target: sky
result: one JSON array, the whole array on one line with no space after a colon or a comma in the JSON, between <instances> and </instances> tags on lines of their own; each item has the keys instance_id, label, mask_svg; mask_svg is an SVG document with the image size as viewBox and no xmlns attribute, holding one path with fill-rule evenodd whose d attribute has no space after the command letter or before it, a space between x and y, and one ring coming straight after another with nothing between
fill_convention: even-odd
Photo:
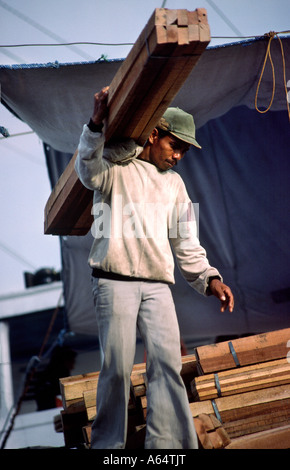
<instances>
[{"instance_id":1,"label":"sky","mask_svg":"<svg viewBox=\"0 0 290 470\"><path fill-rule=\"evenodd\" d=\"M125 58L155 8L184 8L191 11L201 6L207 10L212 39L210 46L239 41L243 39L262 35L270 31L282 32L290 30L290 0L202 0L198 3L194 0L87 0L78 1L74 0L0 0L0 65L31 64L44 64L49 62L70 63L96 60L103 56L109 59ZM0 296L25 290L24 271L33 272L45 267L61 270L60 244L58 236L44 235L44 208L51 191L41 139L26 125L16 118L0 104L0 126L7 128L11 137L5 138L0 135L0 215L1 219L0 232ZM79 44L84 43L100 43L99 45ZM73 45L67 43L79 43Z\"/></svg>"}]
</instances>

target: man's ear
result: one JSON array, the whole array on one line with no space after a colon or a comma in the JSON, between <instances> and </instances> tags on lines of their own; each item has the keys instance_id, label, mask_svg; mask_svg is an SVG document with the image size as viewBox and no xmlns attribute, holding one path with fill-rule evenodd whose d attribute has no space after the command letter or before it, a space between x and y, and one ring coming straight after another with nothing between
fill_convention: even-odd
<instances>
[{"instance_id":1,"label":"man's ear","mask_svg":"<svg viewBox=\"0 0 290 470\"><path fill-rule=\"evenodd\" d=\"M148 140L152 145L155 139L156 140L157 137L158 139L158 134L159 136L157 128L154 128L149 137Z\"/></svg>"}]
</instances>

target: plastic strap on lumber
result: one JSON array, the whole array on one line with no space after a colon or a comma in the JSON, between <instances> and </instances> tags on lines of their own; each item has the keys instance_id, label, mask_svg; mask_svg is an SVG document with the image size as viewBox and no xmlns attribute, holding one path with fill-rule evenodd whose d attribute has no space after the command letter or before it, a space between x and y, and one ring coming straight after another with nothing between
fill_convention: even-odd
<instances>
[{"instance_id":1,"label":"plastic strap on lumber","mask_svg":"<svg viewBox=\"0 0 290 470\"><path fill-rule=\"evenodd\" d=\"M211 401L213 408L215 414L217 419L221 422L219 423L222 423L222 420L217 406L215 400L211 400Z\"/></svg>"},{"instance_id":2,"label":"plastic strap on lumber","mask_svg":"<svg viewBox=\"0 0 290 470\"><path fill-rule=\"evenodd\" d=\"M217 372L216 374L215 372L214 377L215 385L217 390L218 396L219 397L221 397L222 396L220 384L218 376Z\"/></svg>"},{"instance_id":3,"label":"plastic strap on lumber","mask_svg":"<svg viewBox=\"0 0 290 470\"><path fill-rule=\"evenodd\" d=\"M232 342L229 342L229 347L234 359L235 363L237 367L240 367L240 364L236 353L233 345Z\"/></svg>"}]
</instances>

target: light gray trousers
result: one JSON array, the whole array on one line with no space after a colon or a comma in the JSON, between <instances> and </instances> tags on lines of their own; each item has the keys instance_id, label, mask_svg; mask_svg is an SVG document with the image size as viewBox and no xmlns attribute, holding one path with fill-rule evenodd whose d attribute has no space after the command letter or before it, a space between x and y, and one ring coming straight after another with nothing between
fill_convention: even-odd
<instances>
[{"instance_id":1,"label":"light gray trousers","mask_svg":"<svg viewBox=\"0 0 290 470\"><path fill-rule=\"evenodd\" d=\"M169 286L163 283L136 281L119 281L93 278L93 288L99 332L100 343L103 359L97 390L97 415L92 427L91 449L116 449L125 447L127 432L127 417L130 386L130 377L134 361L136 344L136 325L137 325L146 349L147 376L148 386L146 393L147 401L146 433L145 449L198 449L197 439L192 416L190 412L187 394L180 374L181 366L180 339L179 328L174 304Z\"/></svg>"}]
</instances>

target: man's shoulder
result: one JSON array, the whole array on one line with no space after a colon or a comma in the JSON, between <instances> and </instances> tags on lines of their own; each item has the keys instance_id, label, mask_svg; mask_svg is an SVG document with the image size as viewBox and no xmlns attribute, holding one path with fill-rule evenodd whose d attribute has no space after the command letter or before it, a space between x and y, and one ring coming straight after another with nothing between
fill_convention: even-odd
<instances>
[{"instance_id":1,"label":"man's shoulder","mask_svg":"<svg viewBox=\"0 0 290 470\"><path fill-rule=\"evenodd\" d=\"M113 163L123 163L131 161L139 156L142 150L142 148L132 139L125 139L125 140L109 143L105 145L103 156L105 158Z\"/></svg>"}]
</instances>

